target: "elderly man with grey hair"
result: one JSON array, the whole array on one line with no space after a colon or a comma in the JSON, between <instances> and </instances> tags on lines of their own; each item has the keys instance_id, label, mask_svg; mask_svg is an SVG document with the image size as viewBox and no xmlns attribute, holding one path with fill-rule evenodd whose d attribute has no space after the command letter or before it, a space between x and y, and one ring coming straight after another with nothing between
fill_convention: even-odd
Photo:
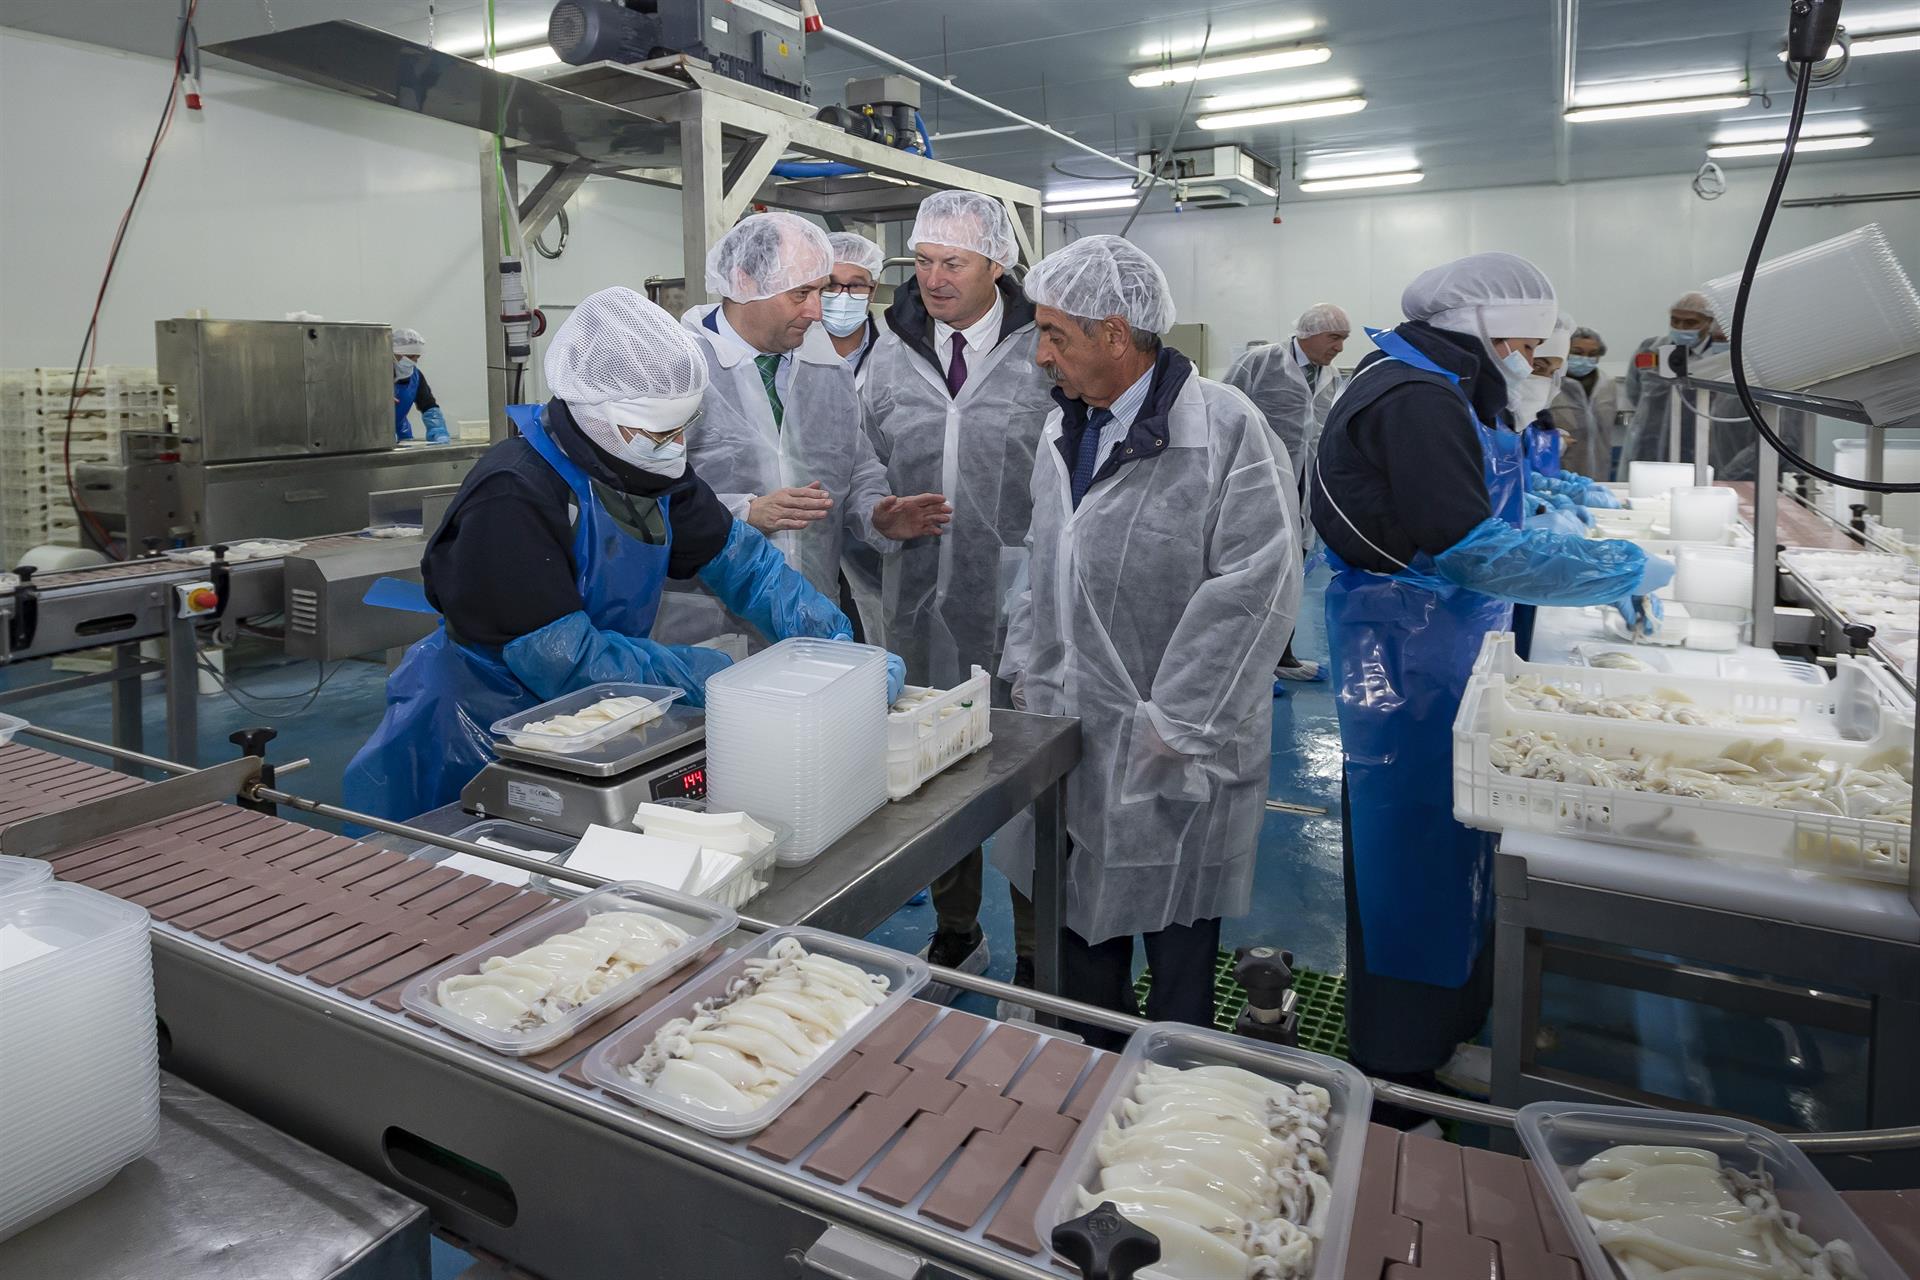
<instances>
[{"instance_id":1,"label":"elderly man with grey hair","mask_svg":"<svg viewBox=\"0 0 1920 1280\"><path fill-rule=\"evenodd\" d=\"M1294 480L1258 411L1239 390L1202 377L1187 357L1161 342L1176 318L1168 282L1151 257L1118 237L1091 235L1041 260L1026 280L1039 334L1035 360L1056 386L1032 470L1028 575L1013 603L1001 675L1012 683L1015 706L1081 721L1083 754L1068 784L1062 989L1070 997L1131 1014L1134 937L1143 934L1154 980L1147 1017L1209 1024L1221 919L1248 910L1267 783L1272 712L1270 677L1298 609L1302 575ZM1032 820L1025 818L995 840L995 862L1022 887L1032 874ZM1096 1044L1114 1037L1092 1029Z\"/></svg>"},{"instance_id":2,"label":"elderly man with grey hair","mask_svg":"<svg viewBox=\"0 0 1920 1280\"><path fill-rule=\"evenodd\" d=\"M1607 349L1604 341L1594 329L1582 326L1573 329L1558 389L1547 409L1555 426L1569 442L1562 464L1568 469L1598 481L1612 480L1620 443L1617 380L1598 366Z\"/></svg>"}]
</instances>

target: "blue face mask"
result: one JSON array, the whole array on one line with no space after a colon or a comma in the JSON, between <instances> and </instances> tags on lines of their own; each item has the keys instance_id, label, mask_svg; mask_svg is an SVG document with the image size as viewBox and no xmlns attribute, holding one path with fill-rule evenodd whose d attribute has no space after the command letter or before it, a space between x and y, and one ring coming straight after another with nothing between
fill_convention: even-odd
<instances>
[{"instance_id":1,"label":"blue face mask","mask_svg":"<svg viewBox=\"0 0 1920 1280\"><path fill-rule=\"evenodd\" d=\"M1566 361L1565 368L1568 375L1579 379L1593 373L1597 368L1597 357L1576 355L1570 355Z\"/></svg>"},{"instance_id":2,"label":"blue face mask","mask_svg":"<svg viewBox=\"0 0 1920 1280\"><path fill-rule=\"evenodd\" d=\"M1693 330L1687 330L1671 329L1669 335L1669 342L1674 345L1684 347L1691 347L1697 344L1701 337L1700 332Z\"/></svg>"}]
</instances>

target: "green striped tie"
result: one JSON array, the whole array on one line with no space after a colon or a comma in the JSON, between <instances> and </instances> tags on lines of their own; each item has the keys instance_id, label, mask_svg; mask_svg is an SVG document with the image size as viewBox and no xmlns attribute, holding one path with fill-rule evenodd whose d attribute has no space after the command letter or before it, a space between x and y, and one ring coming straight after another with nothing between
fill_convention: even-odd
<instances>
[{"instance_id":1,"label":"green striped tie","mask_svg":"<svg viewBox=\"0 0 1920 1280\"><path fill-rule=\"evenodd\" d=\"M783 426L784 406L777 389L777 373L782 356L776 354L760 354L755 358L777 428Z\"/></svg>"}]
</instances>

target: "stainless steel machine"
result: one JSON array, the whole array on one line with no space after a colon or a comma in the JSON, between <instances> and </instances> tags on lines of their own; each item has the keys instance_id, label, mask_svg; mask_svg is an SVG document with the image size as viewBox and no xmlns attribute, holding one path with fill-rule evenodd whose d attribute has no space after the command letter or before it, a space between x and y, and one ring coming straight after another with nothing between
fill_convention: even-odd
<instances>
[{"instance_id":1,"label":"stainless steel machine","mask_svg":"<svg viewBox=\"0 0 1920 1280\"><path fill-rule=\"evenodd\" d=\"M307 538L362 525L373 492L459 483L486 444L397 447L394 441L390 333L384 325L170 318L156 322L156 361L161 381L175 386L179 417L172 432L128 435L120 462L76 466L74 479L88 507L131 554L147 547L202 544L262 537Z\"/></svg>"}]
</instances>

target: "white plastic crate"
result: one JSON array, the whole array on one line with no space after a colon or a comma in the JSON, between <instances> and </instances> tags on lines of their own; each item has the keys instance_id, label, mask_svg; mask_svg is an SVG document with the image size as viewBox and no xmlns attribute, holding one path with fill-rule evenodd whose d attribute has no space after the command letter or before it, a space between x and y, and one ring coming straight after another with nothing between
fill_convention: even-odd
<instances>
[{"instance_id":1,"label":"white plastic crate","mask_svg":"<svg viewBox=\"0 0 1920 1280\"><path fill-rule=\"evenodd\" d=\"M990 676L976 664L966 682L908 707L890 711L887 720L888 744L888 799L903 800L939 772L990 743ZM901 700L937 692L923 687L904 687Z\"/></svg>"},{"instance_id":2,"label":"white plastic crate","mask_svg":"<svg viewBox=\"0 0 1920 1280\"><path fill-rule=\"evenodd\" d=\"M1763 861L1846 877L1904 884L1909 878L1912 829L1897 823L1508 775L1492 764L1492 742L1505 735L1530 731L1552 733L1573 751L1618 756L1624 753L1705 758L1717 756L1742 743L1783 741L1790 750L1809 752L1831 762L1858 766L1888 755L1911 762L1911 729L1887 715L1869 741L1840 741L1762 726L1692 726L1543 712L1511 705L1504 676L1481 672L1470 679L1454 727L1454 814L1465 825L1489 831L1524 830L1600 840L1688 854ZM1795 701L1791 687L1765 686L1766 696ZM1605 671L1603 675L1648 678L1647 673Z\"/></svg>"}]
</instances>

